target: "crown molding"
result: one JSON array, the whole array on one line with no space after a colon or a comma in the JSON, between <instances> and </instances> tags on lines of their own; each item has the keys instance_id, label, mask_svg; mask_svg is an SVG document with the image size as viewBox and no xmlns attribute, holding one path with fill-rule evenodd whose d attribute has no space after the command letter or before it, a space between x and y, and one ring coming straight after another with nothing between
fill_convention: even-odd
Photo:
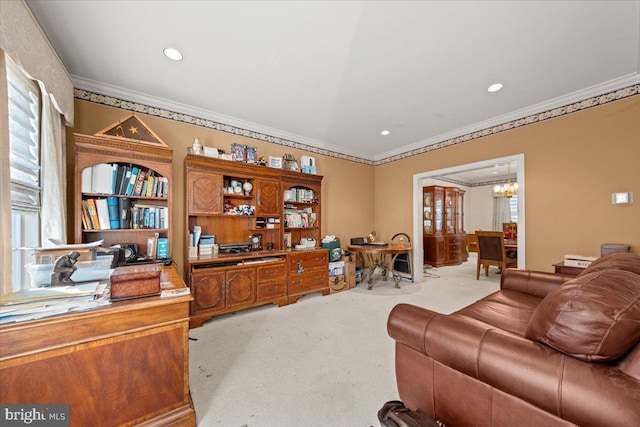
<instances>
[{"instance_id":1,"label":"crown molding","mask_svg":"<svg viewBox=\"0 0 640 427\"><path fill-rule=\"evenodd\" d=\"M149 95L77 76L72 75L74 87L79 90L93 93L97 96L87 100L117 107L132 111L168 118L167 114L183 118L177 120L184 122L249 137L263 141L300 149L314 153L337 157L361 163L371 164L372 159L360 152L328 144L322 141L282 131L252 122L202 109L162 98ZM85 99L89 96L76 92L76 97ZM112 97L114 99L97 99L101 97ZM159 109L164 111L162 115L157 114ZM148 112L142 111L148 109Z\"/></svg>"},{"instance_id":2,"label":"crown molding","mask_svg":"<svg viewBox=\"0 0 640 427\"><path fill-rule=\"evenodd\" d=\"M640 73L633 73L628 75L540 103L502 115L439 135L375 156L374 163L379 164L386 163L419 154L415 152L429 146L462 137L468 135L474 135L471 139L488 135L487 130L498 127L526 118L547 112L591 99L629 87L640 84ZM606 102L600 102L595 105L583 106L565 112L564 114L592 107ZM527 124L558 116L553 114L553 117L542 117ZM476 135L479 131L483 135Z\"/></svg>"},{"instance_id":3,"label":"crown molding","mask_svg":"<svg viewBox=\"0 0 640 427\"><path fill-rule=\"evenodd\" d=\"M327 144L321 141L285 132L251 122L201 109L72 75L75 88L74 96L79 99L181 122L247 137L309 152L372 166L376 166L411 157L526 125L532 124L628 97L640 94L640 73L634 73L541 103L427 139L374 157L355 151Z\"/></svg>"}]
</instances>

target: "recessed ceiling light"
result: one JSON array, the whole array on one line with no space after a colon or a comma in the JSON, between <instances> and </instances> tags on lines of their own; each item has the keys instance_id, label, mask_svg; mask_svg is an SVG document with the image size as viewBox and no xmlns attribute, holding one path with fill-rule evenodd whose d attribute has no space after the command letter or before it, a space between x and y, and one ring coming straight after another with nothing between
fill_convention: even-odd
<instances>
[{"instance_id":1,"label":"recessed ceiling light","mask_svg":"<svg viewBox=\"0 0 640 427\"><path fill-rule=\"evenodd\" d=\"M494 83L487 88L487 91L491 93L496 92L502 89L503 87L504 86L500 83Z\"/></svg>"},{"instance_id":2,"label":"recessed ceiling light","mask_svg":"<svg viewBox=\"0 0 640 427\"><path fill-rule=\"evenodd\" d=\"M390 131L385 129L386 130L382 130L381 133L381 135L385 136L390 134Z\"/></svg>"},{"instance_id":3,"label":"recessed ceiling light","mask_svg":"<svg viewBox=\"0 0 640 427\"><path fill-rule=\"evenodd\" d=\"M175 61L179 61L183 59L183 57L181 53L176 49L172 48L166 48L162 51L167 57Z\"/></svg>"}]
</instances>

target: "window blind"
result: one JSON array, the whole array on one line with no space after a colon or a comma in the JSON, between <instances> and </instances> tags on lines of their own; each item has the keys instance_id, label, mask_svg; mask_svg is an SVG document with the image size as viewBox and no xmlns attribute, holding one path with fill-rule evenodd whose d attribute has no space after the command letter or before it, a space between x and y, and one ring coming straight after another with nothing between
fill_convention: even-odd
<instances>
[{"instance_id":1,"label":"window blind","mask_svg":"<svg viewBox=\"0 0 640 427\"><path fill-rule=\"evenodd\" d=\"M39 119L40 100L38 86L23 73L8 57L6 62L7 74L7 91L9 107L10 173L12 211L17 212L38 212L40 208L40 172L39 133L40 126Z\"/></svg>"}]
</instances>

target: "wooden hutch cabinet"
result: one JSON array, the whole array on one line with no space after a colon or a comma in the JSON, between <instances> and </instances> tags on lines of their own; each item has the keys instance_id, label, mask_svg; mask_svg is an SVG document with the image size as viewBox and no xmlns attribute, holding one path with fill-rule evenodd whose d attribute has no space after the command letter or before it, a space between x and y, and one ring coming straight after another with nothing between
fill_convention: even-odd
<instances>
[{"instance_id":1,"label":"wooden hutch cabinet","mask_svg":"<svg viewBox=\"0 0 640 427\"><path fill-rule=\"evenodd\" d=\"M466 240L466 234L463 228L463 206L464 190L454 187L429 186L423 188L423 237L424 263L437 267L447 265L457 265L467 260L468 256L465 248Z\"/></svg>"},{"instance_id":2,"label":"wooden hutch cabinet","mask_svg":"<svg viewBox=\"0 0 640 427\"><path fill-rule=\"evenodd\" d=\"M167 257L171 257L171 220L170 215L172 196L172 149L165 144L134 114L92 136L74 134L75 155L74 204L74 239L76 243L86 243L104 239L104 247L116 244L136 244L140 254L146 254L149 237L166 238L168 243ZM132 128L136 130L136 134L131 133ZM138 135L143 139L134 139ZM101 205L107 209L101 211Z\"/></svg>"},{"instance_id":3,"label":"wooden hutch cabinet","mask_svg":"<svg viewBox=\"0 0 640 427\"><path fill-rule=\"evenodd\" d=\"M328 294L328 255L326 249L291 250L284 242L285 232L290 238L286 241L297 243L303 238L314 238L318 245L321 239L320 224L320 198L322 177L239 162L217 159L188 153L185 160L186 212L186 230L192 233L197 225L204 236L214 236L219 248L219 254L185 254L187 281L192 291L190 327L197 327L213 316L265 304L285 305L308 293L317 292ZM296 268L292 274L291 257L304 264L303 274ZM186 247L192 246L187 234ZM297 281L292 289L291 280Z\"/></svg>"}]
</instances>

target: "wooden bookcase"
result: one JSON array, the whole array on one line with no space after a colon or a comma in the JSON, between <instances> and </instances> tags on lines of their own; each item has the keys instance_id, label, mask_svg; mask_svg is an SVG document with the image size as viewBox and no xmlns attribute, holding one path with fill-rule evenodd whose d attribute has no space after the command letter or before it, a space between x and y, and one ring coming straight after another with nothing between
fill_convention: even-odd
<instances>
[{"instance_id":1,"label":"wooden bookcase","mask_svg":"<svg viewBox=\"0 0 640 427\"><path fill-rule=\"evenodd\" d=\"M111 130L118 127L122 128L122 121L94 135L74 134L75 158L74 201L74 239L76 243L86 243L104 239L103 246L107 247L116 244L137 244L139 254L146 255L148 239L157 233L158 237L168 239L168 257L172 255L171 232L173 219L171 214L172 198L172 163L173 155L172 150L161 141L133 114L127 120L127 126L145 129L145 134L153 136L153 141L145 141L135 140L128 137L109 134ZM108 164L137 168L147 174L152 171L155 182L165 181L165 192L158 190L152 195L130 195L118 194L118 190L96 193L89 191L83 192L83 170L90 168L95 171L95 165ZM92 227L83 217L83 204L90 200L95 201L109 197L115 198L119 203L126 201L130 206L130 214L137 207L141 217L146 213L147 218L162 214L162 222L158 220L147 224L142 223L137 227L132 223L129 228L107 229Z\"/></svg>"},{"instance_id":2,"label":"wooden bookcase","mask_svg":"<svg viewBox=\"0 0 640 427\"><path fill-rule=\"evenodd\" d=\"M423 235L424 263L437 267L447 265L457 265L467 260L468 256L466 249L466 234L463 228L463 210L464 190L454 187L430 186L423 188Z\"/></svg>"},{"instance_id":3,"label":"wooden bookcase","mask_svg":"<svg viewBox=\"0 0 640 427\"><path fill-rule=\"evenodd\" d=\"M217 159L188 153L185 159L185 207L186 249L190 246L188 233L193 232L195 226L200 226L202 235L214 237L217 245L250 244L252 236L259 235L261 240L249 251L191 256L185 251L187 282L191 288L194 299L191 305L191 327L197 327L213 316L265 304L286 305L309 293L316 292L328 295L328 254L326 249L318 248L292 251L284 242L285 232L290 237L289 242L298 243L302 238L315 239L317 247L321 244L321 205L320 200L322 176L312 175L238 162ZM307 218L304 226L290 226L285 220L285 211ZM286 200L292 193L305 195L304 200Z\"/></svg>"}]
</instances>

